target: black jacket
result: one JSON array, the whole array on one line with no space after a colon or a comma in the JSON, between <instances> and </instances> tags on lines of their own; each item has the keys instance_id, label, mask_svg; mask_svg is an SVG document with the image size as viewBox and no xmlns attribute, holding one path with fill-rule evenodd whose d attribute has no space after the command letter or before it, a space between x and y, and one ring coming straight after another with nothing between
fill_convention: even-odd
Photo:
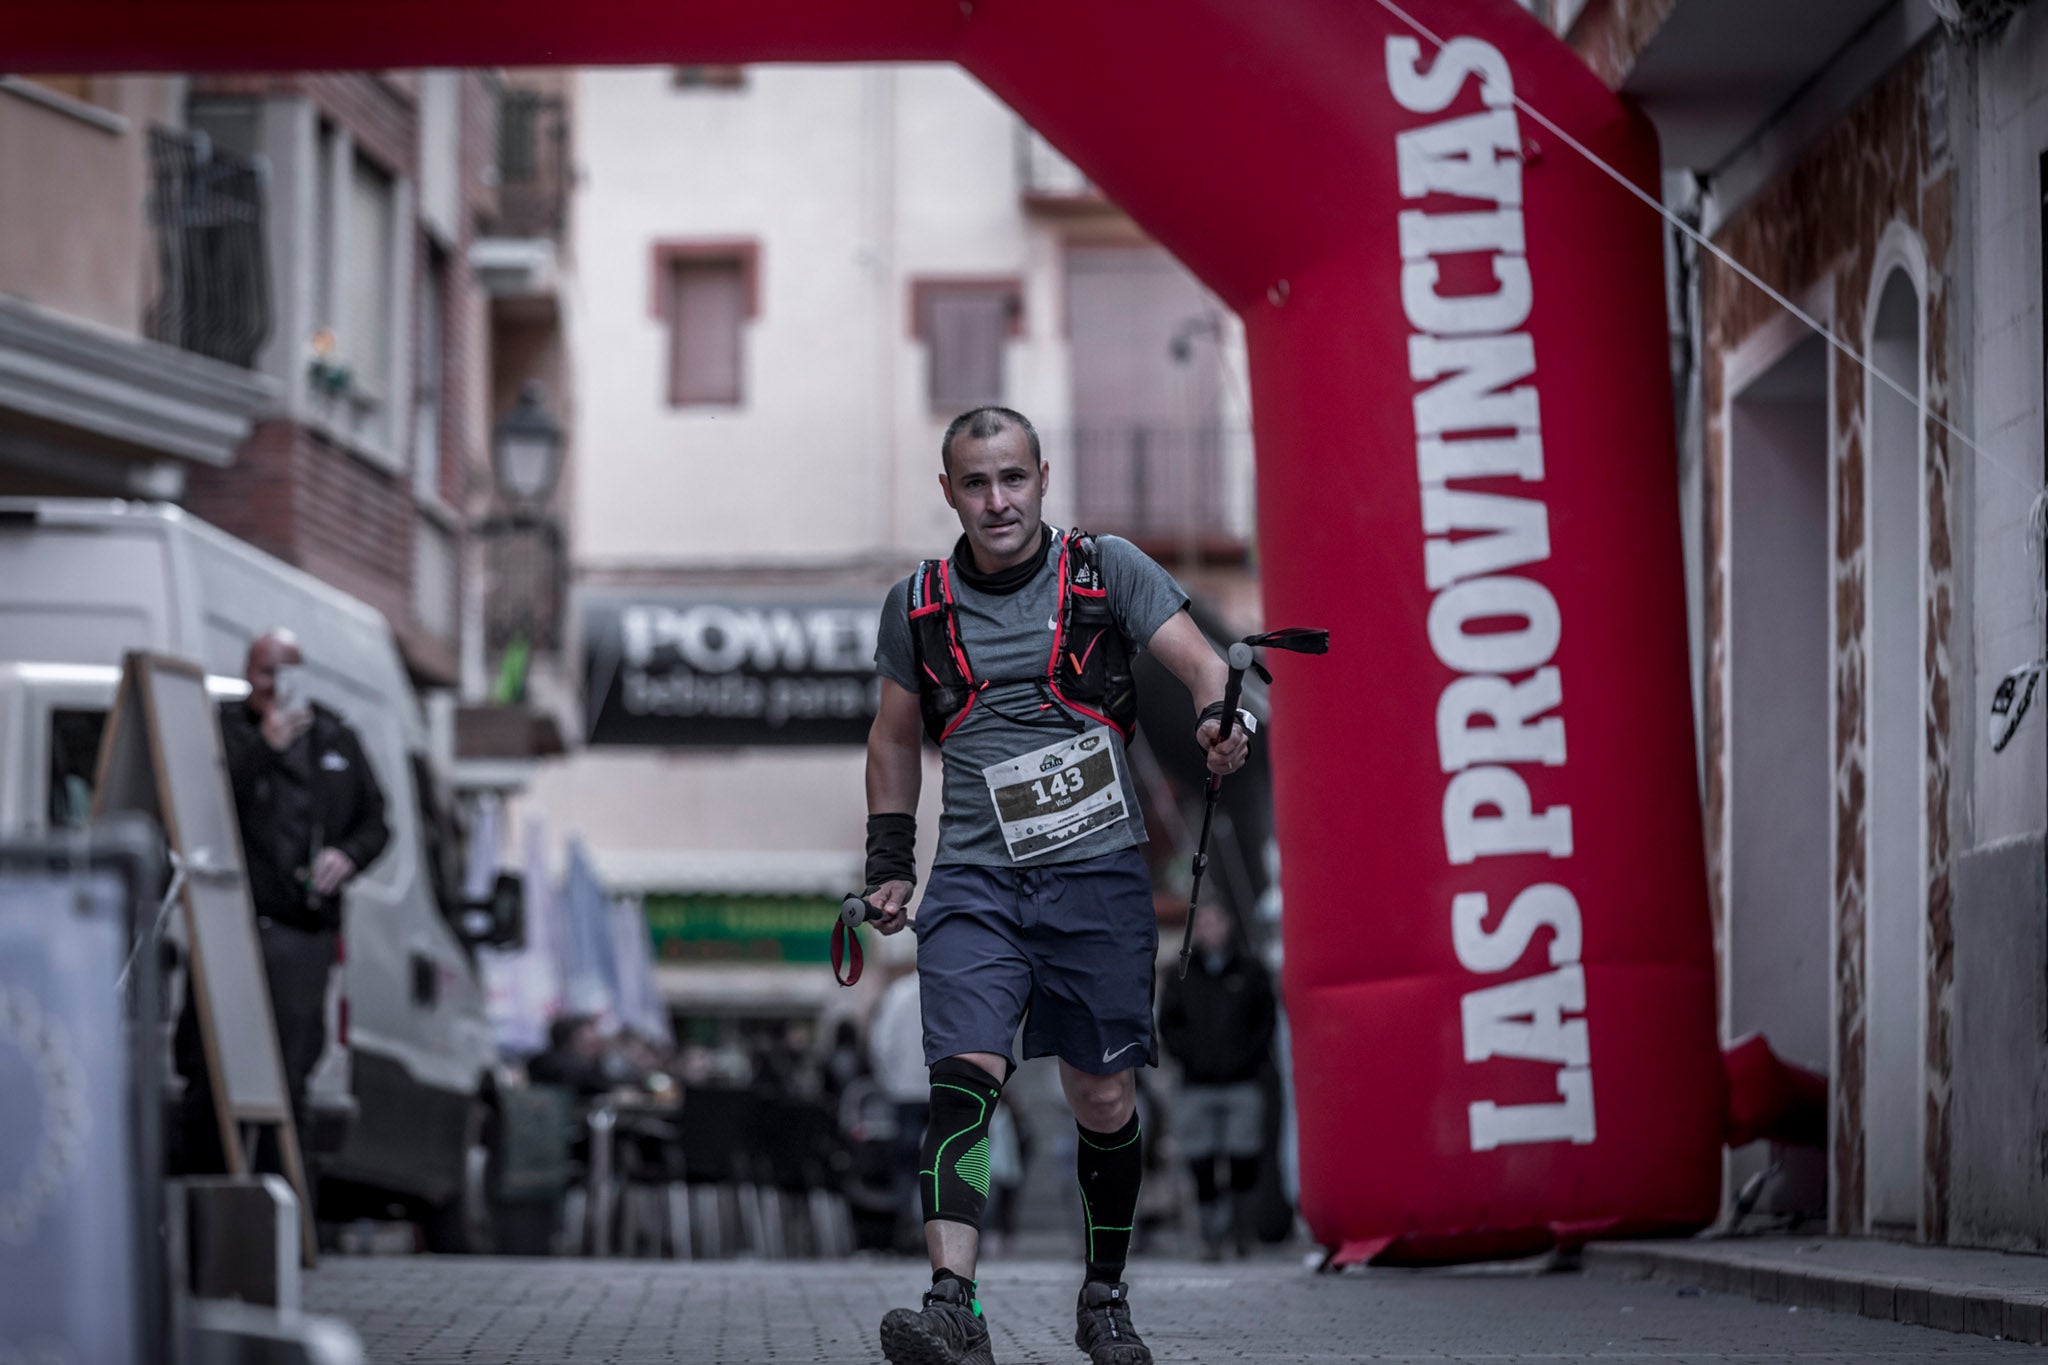
<instances>
[{"instance_id":1,"label":"black jacket","mask_svg":"<svg viewBox=\"0 0 2048 1365\"><path fill-rule=\"evenodd\" d=\"M254 906L257 914L305 929L339 928L340 897L313 897L303 881L316 847L334 847L349 857L360 874L381 855L389 841L384 795L357 736L340 717L315 702L313 718L302 741L310 778L305 852L293 858L280 849L278 788L288 756L274 751L262 736L259 717L239 700L221 706L220 724Z\"/></svg>"},{"instance_id":2,"label":"black jacket","mask_svg":"<svg viewBox=\"0 0 2048 1365\"><path fill-rule=\"evenodd\" d=\"M1167 968L1160 1010L1160 1038L1167 1052L1181 1064L1186 1084L1228 1084L1256 1079L1266 1059L1275 1027L1276 1003L1269 976L1261 963L1235 948L1219 971L1211 973L1204 953L1195 953L1184 981L1174 965Z\"/></svg>"}]
</instances>

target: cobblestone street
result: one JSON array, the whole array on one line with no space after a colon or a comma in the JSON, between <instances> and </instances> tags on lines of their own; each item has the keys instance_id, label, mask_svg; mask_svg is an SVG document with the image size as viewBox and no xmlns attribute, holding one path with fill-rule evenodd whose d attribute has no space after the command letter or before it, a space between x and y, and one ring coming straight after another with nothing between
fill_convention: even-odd
<instances>
[{"instance_id":1,"label":"cobblestone street","mask_svg":"<svg viewBox=\"0 0 2048 1365\"><path fill-rule=\"evenodd\" d=\"M1136 1322L1161 1362L1640 1361L1853 1363L2042 1360L2039 1348L1599 1274L1543 1275L1378 1271L1317 1278L1289 1259L1222 1267L1158 1260L1138 1265L1131 1278ZM674 1361L753 1365L775 1362L876 1362L876 1324L887 1307L913 1301L925 1276L911 1261L665 1263L417 1258L332 1258L307 1280L306 1307L354 1324L375 1365L638 1365ZM1001 1261L985 1266L983 1299L1002 1363L1080 1361L1070 1342L1076 1269L1065 1261Z\"/></svg>"}]
</instances>

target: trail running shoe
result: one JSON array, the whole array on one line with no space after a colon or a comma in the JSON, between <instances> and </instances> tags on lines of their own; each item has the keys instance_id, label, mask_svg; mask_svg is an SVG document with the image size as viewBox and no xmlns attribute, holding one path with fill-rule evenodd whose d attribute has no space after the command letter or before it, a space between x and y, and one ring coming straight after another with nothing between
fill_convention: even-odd
<instances>
[{"instance_id":1,"label":"trail running shoe","mask_svg":"<svg viewBox=\"0 0 2048 1365\"><path fill-rule=\"evenodd\" d=\"M885 1358L894 1365L994 1365L990 1333L966 1283L949 1277L938 1282L924 1295L921 1310L895 1309L886 1314L880 1326L880 1341Z\"/></svg>"},{"instance_id":2,"label":"trail running shoe","mask_svg":"<svg viewBox=\"0 0 2048 1365\"><path fill-rule=\"evenodd\" d=\"M1077 1306L1076 1346L1087 1354L1092 1365L1152 1365L1152 1355L1132 1326L1126 1284L1091 1281L1083 1286Z\"/></svg>"}]
</instances>

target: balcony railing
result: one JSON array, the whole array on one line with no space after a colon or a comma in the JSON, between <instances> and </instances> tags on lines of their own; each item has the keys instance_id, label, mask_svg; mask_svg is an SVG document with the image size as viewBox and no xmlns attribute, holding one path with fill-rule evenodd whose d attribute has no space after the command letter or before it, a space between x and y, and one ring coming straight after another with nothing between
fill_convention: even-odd
<instances>
[{"instance_id":1,"label":"balcony railing","mask_svg":"<svg viewBox=\"0 0 2048 1365\"><path fill-rule=\"evenodd\" d=\"M571 182L568 113L562 97L516 87L503 92L499 109L498 163L498 210L489 235L516 238L558 238L563 234Z\"/></svg>"},{"instance_id":2,"label":"balcony railing","mask_svg":"<svg viewBox=\"0 0 2048 1365\"><path fill-rule=\"evenodd\" d=\"M155 127L149 133L151 180L148 215L156 246L158 294L146 320L146 332L152 339L235 366L251 368L272 327L272 316L264 224L266 177L261 163L216 149L205 135Z\"/></svg>"},{"instance_id":3,"label":"balcony railing","mask_svg":"<svg viewBox=\"0 0 2048 1365\"><path fill-rule=\"evenodd\" d=\"M1133 421L1079 427L1042 435L1046 456L1073 472L1077 523L1092 531L1109 532L1156 546L1240 546L1248 531L1251 432L1220 423L1182 424ZM1232 496L1240 482L1246 486L1242 496Z\"/></svg>"}]
</instances>

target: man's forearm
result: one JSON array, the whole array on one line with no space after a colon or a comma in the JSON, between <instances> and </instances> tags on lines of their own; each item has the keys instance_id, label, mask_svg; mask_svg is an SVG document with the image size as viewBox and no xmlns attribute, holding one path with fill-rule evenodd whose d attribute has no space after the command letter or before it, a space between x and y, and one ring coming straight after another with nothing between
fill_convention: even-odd
<instances>
[{"instance_id":1,"label":"man's forearm","mask_svg":"<svg viewBox=\"0 0 2048 1365\"><path fill-rule=\"evenodd\" d=\"M916 744L906 745L883 739L870 738L865 776L868 814L903 813L915 815L921 791L922 768L920 751Z\"/></svg>"}]
</instances>

